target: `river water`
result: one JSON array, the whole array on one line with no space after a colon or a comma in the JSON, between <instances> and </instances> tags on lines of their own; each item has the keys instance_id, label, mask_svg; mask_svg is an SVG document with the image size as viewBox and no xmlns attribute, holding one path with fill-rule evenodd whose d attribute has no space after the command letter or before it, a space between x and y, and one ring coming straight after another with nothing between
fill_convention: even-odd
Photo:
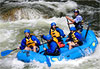
<instances>
[{"instance_id":1,"label":"river water","mask_svg":"<svg viewBox=\"0 0 100 69\"><path fill-rule=\"evenodd\" d=\"M77 0L56 0L0 0L0 52L5 50L12 49L13 49L19 46L21 41L24 37L24 32L22 32L26 29L30 29L37 37L40 33L46 34L44 35L48 34L48 32L50 28L50 23L52 22L56 22L59 27L65 31L63 32L67 35L69 32L69 31L66 18L65 17L66 15L73 16L73 14L72 10L76 8L80 9L80 13L83 17L84 21L84 28L88 28L86 24L90 22L91 24L91 25L90 29L94 31L96 35L99 42L99 43L95 51L92 55L81 58L74 60L65 61L65 60L58 62L51 62L51 66L52 65L50 69L100 69L100 32L100 1L98 0ZM17 60L16 56L18 51L14 51L9 55L5 57L1 57L0 55L0 69L49 69L46 64L47 63L41 63L33 61L34 62L28 63L24 63L20 61ZM41 38L39 37L38 37L39 39Z\"/></svg>"}]
</instances>

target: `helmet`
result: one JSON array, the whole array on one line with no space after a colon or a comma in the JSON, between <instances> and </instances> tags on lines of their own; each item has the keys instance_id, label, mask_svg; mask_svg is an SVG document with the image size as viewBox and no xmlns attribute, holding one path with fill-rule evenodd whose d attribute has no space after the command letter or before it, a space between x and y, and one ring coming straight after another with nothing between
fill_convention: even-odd
<instances>
[{"instance_id":1,"label":"helmet","mask_svg":"<svg viewBox=\"0 0 100 69\"><path fill-rule=\"evenodd\" d=\"M51 27L57 24L54 22L52 22L51 25Z\"/></svg>"},{"instance_id":2,"label":"helmet","mask_svg":"<svg viewBox=\"0 0 100 69\"><path fill-rule=\"evenodd\" d=\"M50 40L52 37L49 33L46 37L47 40Z\"/></svg>"},{"instance_id":3,"label":"helmet","mask_svg":"<svg viewBox=\"0 0 100 69\"><path fill-rule=\"evenodd\" d=\"M76 31L76 28L75 27L71 27L70 30L71 31Z\"/></svg>"},{"instance_id":4,"label":"helmet","mask_svg":"<svg viewBox=\"0 0 100 69\"><path fill-rule=\"evenodd\" d=\"M31 30L27 29L23 32L25 33L28 32L26 33L30 33L30 31Z\"/></svg>"},{"instance_id":5,"label":"helmet","mask_svg":"<svg viewBox=\"0 0 100 69\"><path fill-rule=\"evenodd\" d=\"M75 8L74 13L79 13L78 9L76 9Z\"/></svg>"}]
</instances>

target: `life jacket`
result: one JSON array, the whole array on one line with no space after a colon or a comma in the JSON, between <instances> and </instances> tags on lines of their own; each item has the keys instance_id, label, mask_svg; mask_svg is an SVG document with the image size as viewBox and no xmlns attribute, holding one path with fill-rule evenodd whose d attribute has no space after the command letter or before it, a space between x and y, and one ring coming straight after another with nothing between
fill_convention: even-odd
<instances>
[{"instance_id":1,"label":"life jacket","mask_svg":"<svg viewBox=\"0 0 100 69\"><path fill-rule=\"evenodd\" d=\"M58 31L51 29L51 36L54 37L60 37L60 33Z\"/></svg>"},{"instance_id":2,"label":"life jacket","mask_svg":"<svg viewBox=\"0 0 100 69\"><path fill-rule=\"evenodd\" d=\"M72 36L73 42L77 43L79 40L76 38L75 33L74 31L71 35Z\"/></svg>"},{"instance_id":3,"label":"life jacket","mask_svg":"<svg viewBox=\"0 0 100 69\"><path fill-rule=\"evenodd\" d=\"M82 28L82 25L84 21L83 20L77 23L75 22L74 24L76 29Z\"/></svg>"},{"instance_id":4,"label":"life jacket","mask_svg":"<svg viewBox=\"0 0 100 69\"><path fill-rule=\"evenodd\" d=\"M75 26L82 25L81 23L83 22L81 21L77 23L75 22L74 24Z\"/></svg>"},{"instance_id":5,"label":"life jacket","mask_svg":"<svg viewBox=\"0 0 100 69\"><path fill-rule=\"evenodd\" d=\"M60 48L65 46L65 44L63 44L60 42L57 41L59 40L55 37L53 37L53 41L55 41L59 47Z\"/></svg>"},{"instance_id":6,"label":"life jacket","mask_svg":"<svg viewBox=\"0 0 100 69\"><path fill-rule=\"evenodd\" d=\"M36 44L31 38L27 39L26 37L26 43L27 47L32 47L36 45Z\"/></svg>"}]
</instances>

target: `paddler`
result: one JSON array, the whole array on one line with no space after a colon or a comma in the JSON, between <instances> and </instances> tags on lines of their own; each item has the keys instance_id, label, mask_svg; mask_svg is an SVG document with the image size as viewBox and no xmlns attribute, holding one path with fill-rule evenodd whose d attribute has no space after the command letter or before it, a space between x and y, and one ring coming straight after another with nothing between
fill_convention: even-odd
<instances>
[{"instance_id":1,"label":"paddler","mask_svg":"<svg viewBox=\"0 0 100 69\"><path fill-rule=\"evenodd\" d=\"M83 22L83 18L82 17L79 13L79 10L77 9L74 10L75 19L71 19L70 17L66 16L67 19L71 21L72 22L68 24L74 24L77 31L78 31L82 32L83 26L82 27Z\"/></svg>"},{"instance_id":2,"label":"paddler","mask_svg":"<svg viewBox=\"0 0 100 69\"><path fill-rule=\"evenodd\" d=\"M31 50L35 52L37 52L37 48L39 51L39 47L38 46L40 45L40 41L38 40L36 36L32 35L31 34L29 29L27 29L24 31L25 37L26 38L23 38L22 42L21 40L21 46L17 48L23 50L23 49L27 50Z\"/></svg>"},{"instance_id":3,"label":"paddler","mask_svg":"<svg viewBox=\"0 0 100 69\"><path fill-rule=\"evenodd\" d=\"M50 34L46 35L48 36L42 35L41 36L42 38L48 41L47 42L48 49L44 48L43 48L45 51L44 55L49 55L56 56L60 55L60 49L57 43L55 42Z\"/></svg>"},{"instance_id":4,"label":"paddler","mask_svg":"<svg viewBox=\"0 0 100 69\"><path fill-rule=\"evenodd\" d=\"M55 22L53 22L52 21L51 26L49 33L53 38L53 40L57 42L60 48L65 46L65 44L63 44L62 38L66 37L65 36L65 34L64 34L63 30L58 27L57 27Z\"/></svg>"},{"instance_id":5,"label":"paddler","mask_svg":"<svg viewBox=\"0 0 100 69\"><path fill-rule=\"evenodd\" d=\"M68 41L69 49L69 50L73 48L74 47L81 46L83 44L82 39L82 35L78 32L77 32L75 27L71 27L70 30L70 37L68 37L66 41Z\"/></svg>"}]
</instances>

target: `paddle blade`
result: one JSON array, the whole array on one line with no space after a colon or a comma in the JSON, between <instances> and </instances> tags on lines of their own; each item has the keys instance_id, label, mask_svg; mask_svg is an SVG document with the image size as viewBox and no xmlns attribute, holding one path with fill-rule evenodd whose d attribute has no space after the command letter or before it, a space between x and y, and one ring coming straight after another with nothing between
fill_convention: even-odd
<instances>
[{"instance_id":1,"label":"paddle blade","mask_svg":"<svg viewBox=\"0 0 100 69\"><path fill-rule=\"evenodd\" d=\"M8 50L1 52L1 56L5 56L11 53L13 50Z\"/></svg>"},{"instance_id":2,"label":"paddle blade","mask_svg":"<svg viewBox=\"0 0 100 69\"><path fill-rule=\"evenodd\" d=\"M51 64L49 59L45 54L46 58L46 62L49 68L50 66L51 68Z\"/></svg>"}]
</instances>

